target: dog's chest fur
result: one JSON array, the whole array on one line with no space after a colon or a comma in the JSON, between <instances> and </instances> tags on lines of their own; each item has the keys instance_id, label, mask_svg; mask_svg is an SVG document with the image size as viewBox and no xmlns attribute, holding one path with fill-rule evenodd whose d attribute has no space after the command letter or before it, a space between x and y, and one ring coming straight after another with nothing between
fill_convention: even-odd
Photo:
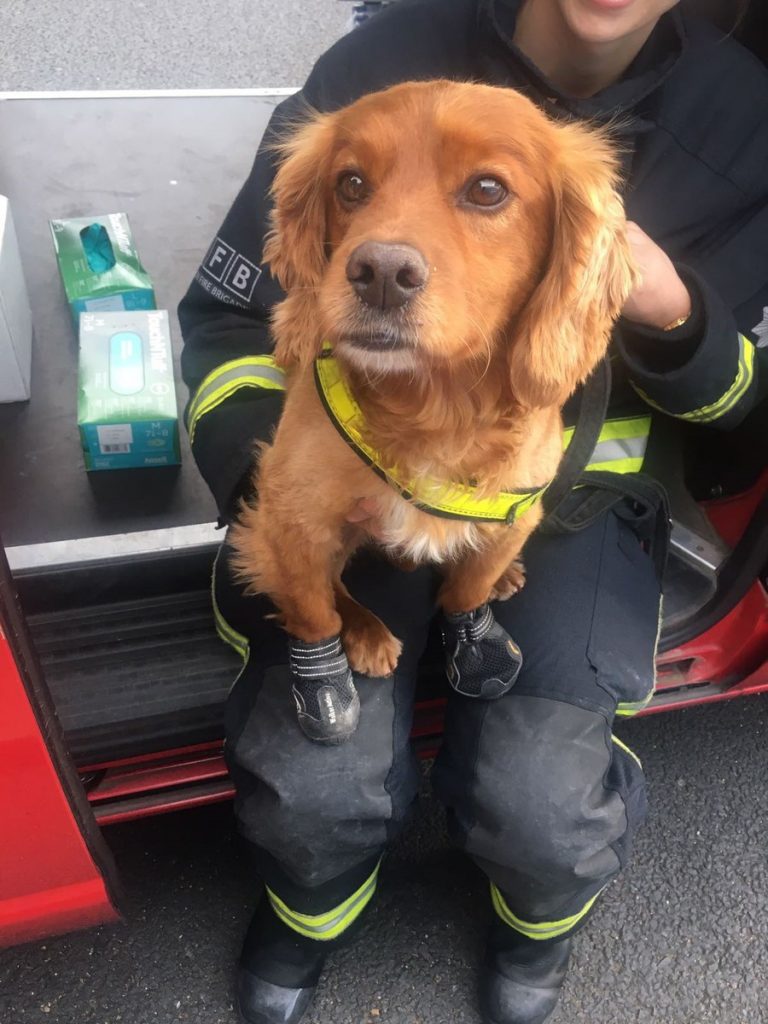
<instances>
[{"instance_id":1,"label":"dog's chest fur","mask_svg":"<svg viewBox=\"0 0 768 1024\"><path fill-rule=\"evenodd\" d=\"M478 550L486 544L488 537L488 527L471 522L442 518L423 511L385 485L386 489L379 498L381 531L380 544L391 554L417 564L424 563L442 563L456 560L470 550Z\"/></svg>"}]
</instances>

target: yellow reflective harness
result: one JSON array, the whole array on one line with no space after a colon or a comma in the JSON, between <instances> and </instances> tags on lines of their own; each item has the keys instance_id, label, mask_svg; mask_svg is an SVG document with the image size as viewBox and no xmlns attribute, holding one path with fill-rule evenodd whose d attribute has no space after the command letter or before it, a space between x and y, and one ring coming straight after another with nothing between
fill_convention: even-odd
<instances>
[{"instance_id":1,"label":"yellow reflective harness","mask_svg":"<svg viewBox=\"0 0 768 1024\"><path fill-rule=\"evenodd\" d=\"M380 455L367 441L364 417L334 357L330 344L325 343L321 356L315 361L315 381L319 395L331 420L342 437L361 459L407 499L430 514L467 521L512 524L546 494L550 509L559 503L554 495L559 491L560 498L572 488L589 482L590 470L622 474L639 472L642 466L651 422L649 414L619 419L601 419L599 405L603 398L593 393L591 421L595 426L584 432L580 452L570 451L577 429L569 426L563 433L563 447L571 460L570 472L565 471L565 460L561 465L554 480L540 486L498 493L494 496L480 496L478 488L470 483L448 482L431 478L412 479L395 467L383 467ZM197 426L202 419L243 388L285 391L285 371L276 364L272 356L253 355L225 362L210 372L192 397L186 415L190 438L194 443ZM606 384L602 393L606 398L610 385Z\"/></svg>"},{"instance_id":2,"label":"yellow reflective harness","mask_svg":"<svg viewBox=\"0 0 768 1024\"><path fill-rule=\"evenodd\" d=\"M332 421L343 438L366 463L405 497L427 512L438 516L464 520L512 524L541 498L548 484L516 491L503 491L492 497L479 496L477 487L470 484L442 481L428 477L416 479L405 477L398 468L382 466L379 455L365 438L365 422L362 411L355 399L333 355L330 346L325 346L321 355L315 362L315 379L318 393Z\"/></svg>"}]
</instances>

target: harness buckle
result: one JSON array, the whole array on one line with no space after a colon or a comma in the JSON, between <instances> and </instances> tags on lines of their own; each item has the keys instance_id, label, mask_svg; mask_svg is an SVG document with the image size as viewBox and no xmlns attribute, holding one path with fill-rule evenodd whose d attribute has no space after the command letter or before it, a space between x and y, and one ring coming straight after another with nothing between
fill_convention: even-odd
<instances>
[{"instance_id":1,"label":"harness buckle","mask_svg":"<svg viewBox=\"0 0 768 1024\"><path fill-rule=\"evenodd\" d=\"M520 502L514 502L509 508L504 518L504 524L510 527L514 525L517 519Z\"/></svg>"}]
</instances>

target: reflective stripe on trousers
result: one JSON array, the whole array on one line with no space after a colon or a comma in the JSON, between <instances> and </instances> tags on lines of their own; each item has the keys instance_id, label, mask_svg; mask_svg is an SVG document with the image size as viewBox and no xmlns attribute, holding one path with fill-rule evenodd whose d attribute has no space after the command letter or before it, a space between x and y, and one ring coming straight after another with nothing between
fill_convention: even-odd
<instances>
[{"instance_id":1,"label":"reflective stripe on trousers","mask_svg":"<svg viewBox=\"0 0 768 1024\"><path fill-rule=\"evenodd\" d=\"M373 872L353 894L336 907L325 913L317 915L302 914L292 910L268 886L266 891L272 907L277 916L289 927L302 936L320 941L328 941L336 938L354 923L371 900L375 892L381 861Z\"/></svg>"},{"instance_id":2,"label":"reflective stripe on trousers","mask_svg":"<svg viewBox=\"0 0 768 1024\"><path fill-rule=\"evenodd\" d=\"M560 937L565 935L573 929L589 912L599 896L602 889L586 903L584 907L575 914L559 921L547 922L527 922L518 917L511 911L499 889L491 882L491 897L494 910L504 923L516 931L530 939L542 941Z\"/></svg>"},{"instance_id":3,"label":"reflective stripe on trousers","mask_svg":"<svg viewBox=\"0 0 768 1024\"><path fill-rule=\"evenodd\" d=\"M658 647L663 623L664 601L662 593L659 600L658 614L656 636L653 655L654 669L653 685L645 697L640 700L619 702L616 708L616 716L626 718L633 717L649 705L656 692L656 677L655 666L658 653ZM633 751L627 751L634 756Z\"/></svg>"},{"instance_id":4,"label":"reflective stripe on trousers","mask_svg":"<svg viewBox=\"0 0 768 1024\"><path fill-rule=\"evenodd\" d=\"M222 549L220 548L215 557L211 577L211 598L215 627L219 637L239 654L246 665L249 658L249 644L248 639L231 626L226 620L220 611L216 597L216 576L218 564Z\"/></svg>"},{"instance_id":5,"label":"reflective stripe on trousers","mask_svg":"<svg viewBox=\"0 0 768 1024\"><path fill-rule=\"evenodd\" d=\"M571 915L559 920L539 922L527 921L515 914L510 908L501 892L495 884L490 884L492 904L495 912L507 926L531 940L542 941L560 938L571 932L589 913L607 885L603 885L596 894L589 899L580 910ZM615 746L626 754L642 769L642 764L637 754L615 735L611 734L611 740Z\"/></svg>"}]
</instances>

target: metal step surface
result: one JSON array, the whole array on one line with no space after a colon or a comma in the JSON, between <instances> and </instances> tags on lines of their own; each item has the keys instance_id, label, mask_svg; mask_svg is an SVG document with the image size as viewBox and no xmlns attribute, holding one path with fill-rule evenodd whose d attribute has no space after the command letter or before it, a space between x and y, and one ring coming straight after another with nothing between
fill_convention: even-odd
<instances>
[{"instance_id":1,"label":"metal step surface","mask_svg":"<svg viewBox=\"0 0 768 1024\"><path fill-rule=\"evenodd\" d=\"M28 622L71 754L79 765L221 738L223 731L223 706L228 692L242 665L241 660L215 633L209 595L207 590L30 615Z\"/></svg>"}]
</instances>

